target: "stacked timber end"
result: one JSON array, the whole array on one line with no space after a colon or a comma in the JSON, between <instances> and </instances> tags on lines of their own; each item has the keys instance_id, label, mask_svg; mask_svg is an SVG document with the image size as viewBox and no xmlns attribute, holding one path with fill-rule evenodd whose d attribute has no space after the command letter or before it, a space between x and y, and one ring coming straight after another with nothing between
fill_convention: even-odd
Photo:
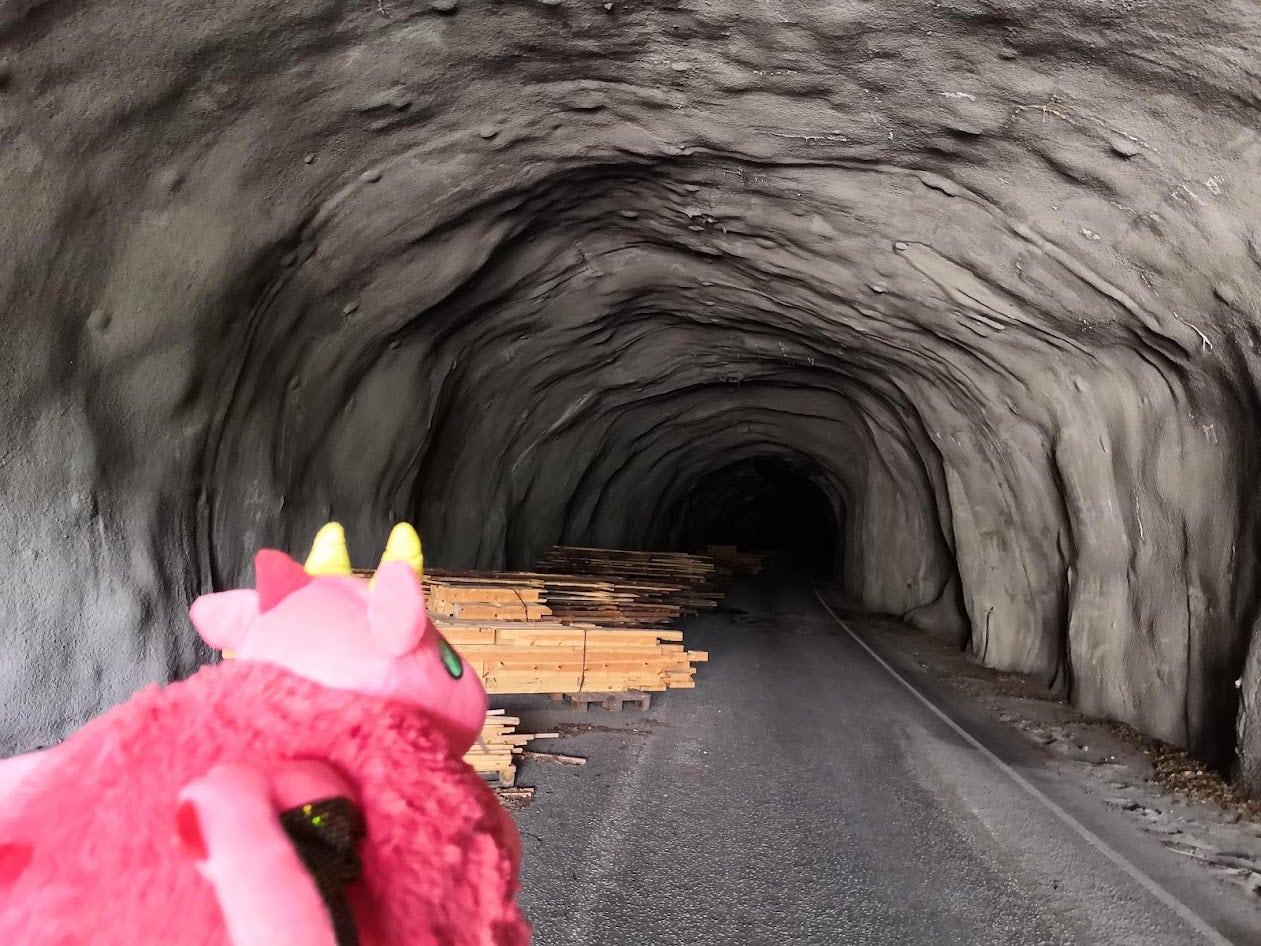
<instances>
[{"instance_id":1,"label":"stacked timber end","mask_svg":"<svg viewBox=\"0 0 1261 946\"><path fill-rule=\"evenodd\" d=\"M431 615L467 620L516 621L536 621L552 616L552 612L545 602L545 589L542 584L509 577L496 578L490 575L474 573L428 573L422 582L426 596L427 607Z\"/></svg>"},{"instance_id":2,"label":"stacked timber end","mask_svg":"<svg viewBox=\"0 0 1261 946\"><path fill-rule=\"evenodd\" d=\"M465 621L433 617L435 625L480 676L489 694L542 694L592 691L613 692L632 690L653 691L694 687L695 664L709 659L706 652L685 650L682 631L662 629L625 630L538 622L498 623Z\"/></svg>"},{"instance_id":3,"label":"stacked timber end","mask_svg":"<svg viewBox=\"0 0 1261 946\"><path fill-rule=\"evenodd\" d=\"M613 583L622 591L633 590L640 600L679 608L681 615L688 616L717 607L721 599L719 584L722 577L716 562L712 558L682 553L645 552L562 546L555 546L547 551L538 569L545 573L597 576Z\"/></svg>"},{"instance_id":4,"label":"stacked timber end","mask_svg":"<svg viewBox=\"0 0 1261 946\"><path fill-rule=\"evenodd\" d=\"M765 557L764 553L754 552L741 552L735 545L709 545L704 550L705 555L713 559L719 567L729 572L737 574L758 574L762 571Z\"/></svg>"}]
</instances>

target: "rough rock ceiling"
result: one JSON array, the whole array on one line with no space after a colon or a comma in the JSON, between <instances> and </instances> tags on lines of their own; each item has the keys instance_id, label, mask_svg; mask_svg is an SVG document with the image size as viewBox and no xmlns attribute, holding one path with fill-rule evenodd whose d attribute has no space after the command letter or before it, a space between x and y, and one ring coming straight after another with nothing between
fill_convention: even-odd
<instances>
[{"instance_id":1,"label":"rough rock ceiling","mask_svg":"<svg viewBox=\"0 0 1261 946\"><path fill-rule=\"evenodd\" d=\"M52 740L145 680L187 672L199 658L190 636L169 635L188 598L214 581L239 581L259 543L296 543L333 512L369 556L394 517L416 516L434 556L448 565L522 565L555 539L617 545L661 542L689 488L707 474L757 456L805 467L843 524L844 583L869 604L961 638L990 666L1039 674L1089 711L1119 718L1226 765L1238 744L1246 777L1261 791L1261 637L1243 671L1256 617L1258 317L1261 15L1250 2L896 0L601 2L570 0L306 0L298 4L15 0L0 8L0 297L5 312L3 526L19 540L0 548L8 661L0 669L0 729L10 750ZM1236 733L1239 676L1251 711Z\"/></svg>"}]
</instances>

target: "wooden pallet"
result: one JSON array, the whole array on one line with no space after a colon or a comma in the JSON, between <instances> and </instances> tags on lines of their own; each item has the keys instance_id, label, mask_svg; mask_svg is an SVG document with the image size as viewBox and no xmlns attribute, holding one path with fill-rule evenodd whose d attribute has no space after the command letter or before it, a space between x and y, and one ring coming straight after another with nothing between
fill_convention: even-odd
<instances>
[{"instance_id":1,"label":"wooden pallet","mask_svg":"<svg viewBox=\"0 0 1261 946\"><path fill-rule=\"evenodd\" d=\"M582 711L589 711L592 705L598 705L609 711L622 711L628 704L642 711L647 711L651 705L651 693L637 691L625 691L617 693L583 692L573 693L554 693L549 696L554 701L565 701L571 706Z\"/></svg>"}]
</instances>

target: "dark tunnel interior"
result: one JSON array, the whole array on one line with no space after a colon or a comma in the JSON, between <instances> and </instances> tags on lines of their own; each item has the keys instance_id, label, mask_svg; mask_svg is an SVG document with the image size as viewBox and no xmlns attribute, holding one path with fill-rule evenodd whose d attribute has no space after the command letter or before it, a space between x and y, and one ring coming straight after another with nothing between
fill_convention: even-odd
<instances>
[{"instance_id":1,"label":"dark tunnel interior","mask_svg":"<svg viewBox=\"0 0 1261 946\"><path fill-rule=\"evenodd\" d=\"M774 456L755 456L726 464L702 476L686 491L672 517L674 524L673 547L693 552L713 543L766 552L768 564L779 572L796 572L816 578L833 577L839 561L840 528L834 507L816 481L818 473L801 462Z\"/></svg>"}]
</instances>

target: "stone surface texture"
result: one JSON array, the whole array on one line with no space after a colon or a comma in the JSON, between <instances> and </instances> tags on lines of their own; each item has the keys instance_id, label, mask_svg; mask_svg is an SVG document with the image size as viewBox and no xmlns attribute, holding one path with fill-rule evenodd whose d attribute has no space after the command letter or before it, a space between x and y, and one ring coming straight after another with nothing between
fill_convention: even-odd
<instances>
[{"instance_id":1,"label":"stone surface texture","mask_svg":"<svg viewBox=\"0 0 1261 946\"><path fill-rule=\"evenodd\" d=\"M242 582L259 545L299 546L332 514L346 522L355 556L372 561L393 519L415 517L433 560L449 566L527 565L550 542L643 546L666 541L690 484L729 465L768 456L808 471L843 525L839 570L849 594L958 639L988 666L1036 674L1088 712L1119 719L1239 771L1261 792L1261 640L1257 625L1261 223L1261 10L1249 2L1170 0L772 0L337 2L6 0L0 7L0 372L7 437L2 456L0 732L5 752L52 742L148 680L183 675L203 659L183 612L195 592Z\"/></svg>"}]
</instances>

